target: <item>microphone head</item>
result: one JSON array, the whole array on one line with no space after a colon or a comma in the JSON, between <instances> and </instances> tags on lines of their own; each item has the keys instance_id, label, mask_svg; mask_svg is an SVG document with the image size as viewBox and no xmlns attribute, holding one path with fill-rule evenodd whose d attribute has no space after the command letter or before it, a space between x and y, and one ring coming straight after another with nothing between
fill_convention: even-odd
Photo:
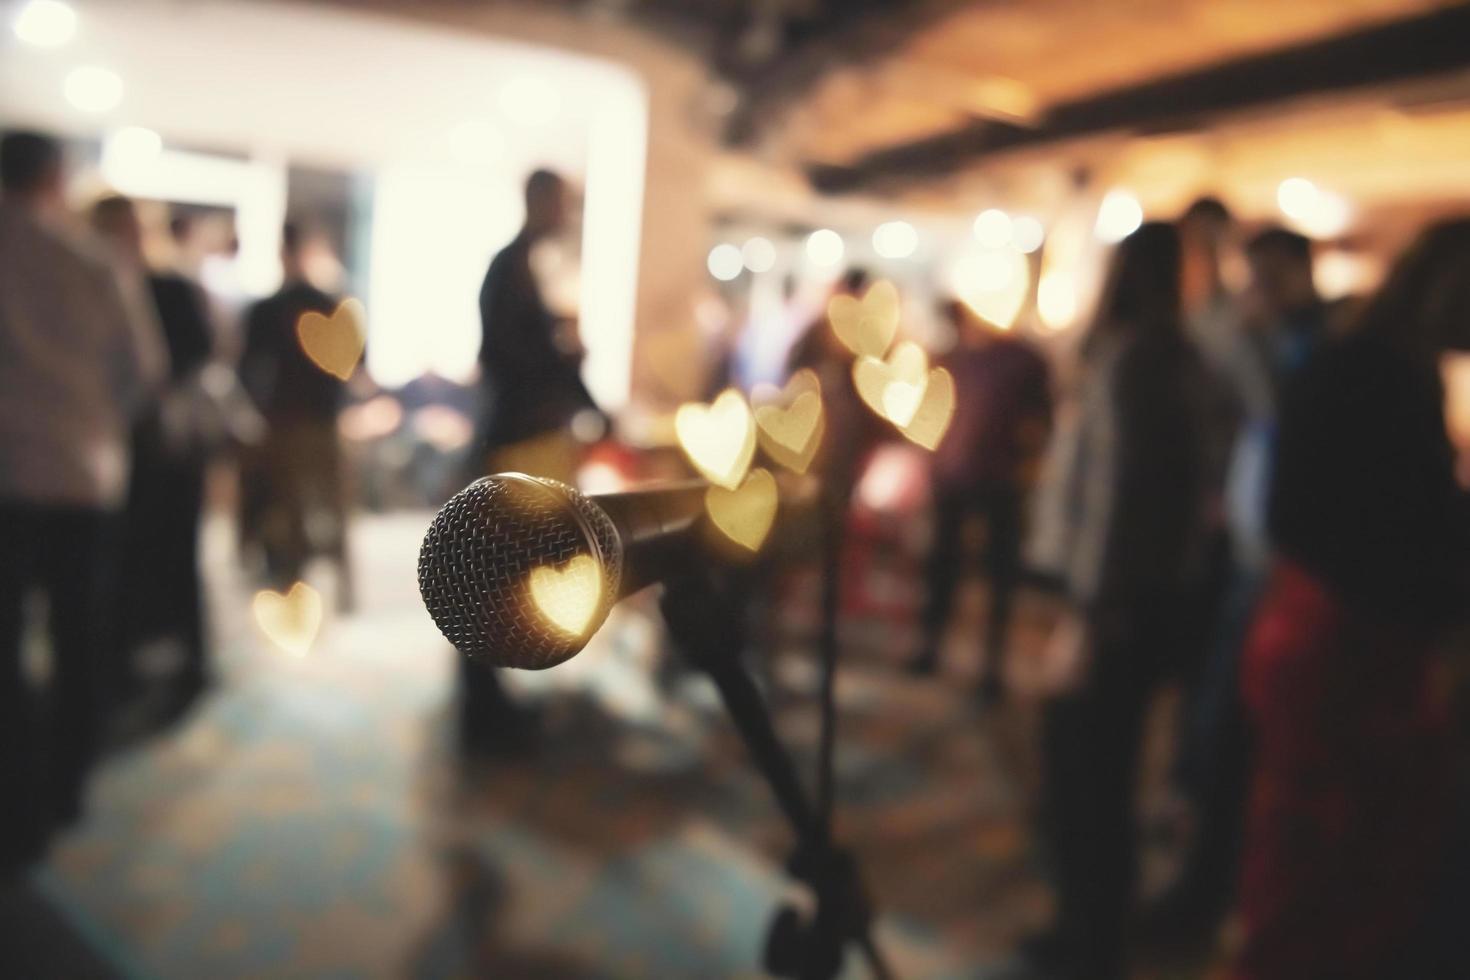
<instances>
[{"instance_id":1,"label":"microphone head","mask_svg":"<svg viewBox=\"0 0 1470 980\"><path fill-rule=\"evenodd\" d=\"M623 566L623 547L614 523L600 507L572 487L552 480L511 473L481 478L458 493L440 511L424 536L418 564L419 587L426 607L441 632L461 653L494 666L541 669L559 664L579 652L606 617L617 597Z\"/></svg>"}]
</instances>

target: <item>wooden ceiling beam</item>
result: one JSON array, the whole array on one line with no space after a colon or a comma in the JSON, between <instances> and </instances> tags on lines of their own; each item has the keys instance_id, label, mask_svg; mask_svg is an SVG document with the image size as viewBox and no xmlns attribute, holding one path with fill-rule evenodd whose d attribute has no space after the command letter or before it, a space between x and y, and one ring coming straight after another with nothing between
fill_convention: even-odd
<instances>
[{"instance_id":1,"label":"wooden ceiling beam","mask_svg":"<svg viewBox=\"0 0 1470 980\"><path fill-rule=\"evenodd\" d=\"M1470 4L1457 6L1312 43L1239 59L1049 107L1036 125L1020 126L996 120L976 121L939 135L876 151L847 166L810 165L805 169L814 187L822 193L846 193L879 184L894 186L950 173L1003 151L1102 133L1131 130L1156 132L1195 126L1211 115L1257 107L1295 98L1435 75L1470 66Z\"/></svg>"}]
</instances>

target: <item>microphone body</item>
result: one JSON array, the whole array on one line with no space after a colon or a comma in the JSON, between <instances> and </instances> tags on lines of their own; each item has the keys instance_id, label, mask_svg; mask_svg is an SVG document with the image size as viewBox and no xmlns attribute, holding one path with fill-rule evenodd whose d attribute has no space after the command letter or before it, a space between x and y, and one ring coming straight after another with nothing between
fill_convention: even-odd
<instances>
[{"instance_id":1,"label":"microphone body","mask_svg":"<svg viewBox=\"0 0 1470 980\"><path fill-rule=\"evenodd\" d=\"M704 498L708 485L702 481L687 481L652 489L592 496L583 498L601 509L612 522L622 547L622 579L615 598L622 599L668 577L687 552L690 532L704 512Z\"/></svg>"},{"instance_id":2,"label":"microphone body","mask_svg":"<svg viewBox=\"0 0 1470 980\"><path fill-rule=\"evenodd\" d=\"M458 493L440 511L426 533L418 561L419 586L425 605L441 632L462 653L496 666L541 669L557 665L579 652L618 600L668 576L687 553L691 530L703 514L705 484L693 481L650 490L588 497L557 481L510 473L481 478Z\"/></svg>"}]
</instances>

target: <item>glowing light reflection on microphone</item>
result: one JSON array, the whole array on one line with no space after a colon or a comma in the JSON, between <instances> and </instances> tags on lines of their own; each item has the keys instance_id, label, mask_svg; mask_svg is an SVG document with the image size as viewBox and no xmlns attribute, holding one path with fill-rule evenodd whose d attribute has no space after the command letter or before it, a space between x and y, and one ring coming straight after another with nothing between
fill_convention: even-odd
<instances>
[{"instance_id":1,"label":"glowing light reflection on microphone","mask_svg":"<svg viewBox=\"0 0 1470 980\"><path fill-rule=\"evenodd\" d=\"M575 639L585 637L590 622L601 605L603 586L600 563L593 557L582 553L560 567L540 566L532 570L530 576L530 593L538 611L549 625L566 636Z\"/></svg>"}]
</instances>

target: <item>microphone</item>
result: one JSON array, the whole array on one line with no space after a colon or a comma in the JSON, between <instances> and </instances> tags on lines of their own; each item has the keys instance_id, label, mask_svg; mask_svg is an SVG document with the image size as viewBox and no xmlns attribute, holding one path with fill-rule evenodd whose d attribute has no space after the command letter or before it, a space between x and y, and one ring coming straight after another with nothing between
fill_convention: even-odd
<instances>
[{"instance_id":1,"label":"microphone","mask_svg":"<svg viewBox=\"0 0 1470 980\"><path fill-rule=\"evenodd\" d=\"M424 604L442 634L463 654L495 666L540 670L560 664L580 651L617 601L667 576L687 552L688 533L703 512L706 483L691 481L654 489L589 497L565 484L516 472L483 477L457 493L439 512L423 538L418 564L419 585Z\"/></svg>"}]
</instances>

